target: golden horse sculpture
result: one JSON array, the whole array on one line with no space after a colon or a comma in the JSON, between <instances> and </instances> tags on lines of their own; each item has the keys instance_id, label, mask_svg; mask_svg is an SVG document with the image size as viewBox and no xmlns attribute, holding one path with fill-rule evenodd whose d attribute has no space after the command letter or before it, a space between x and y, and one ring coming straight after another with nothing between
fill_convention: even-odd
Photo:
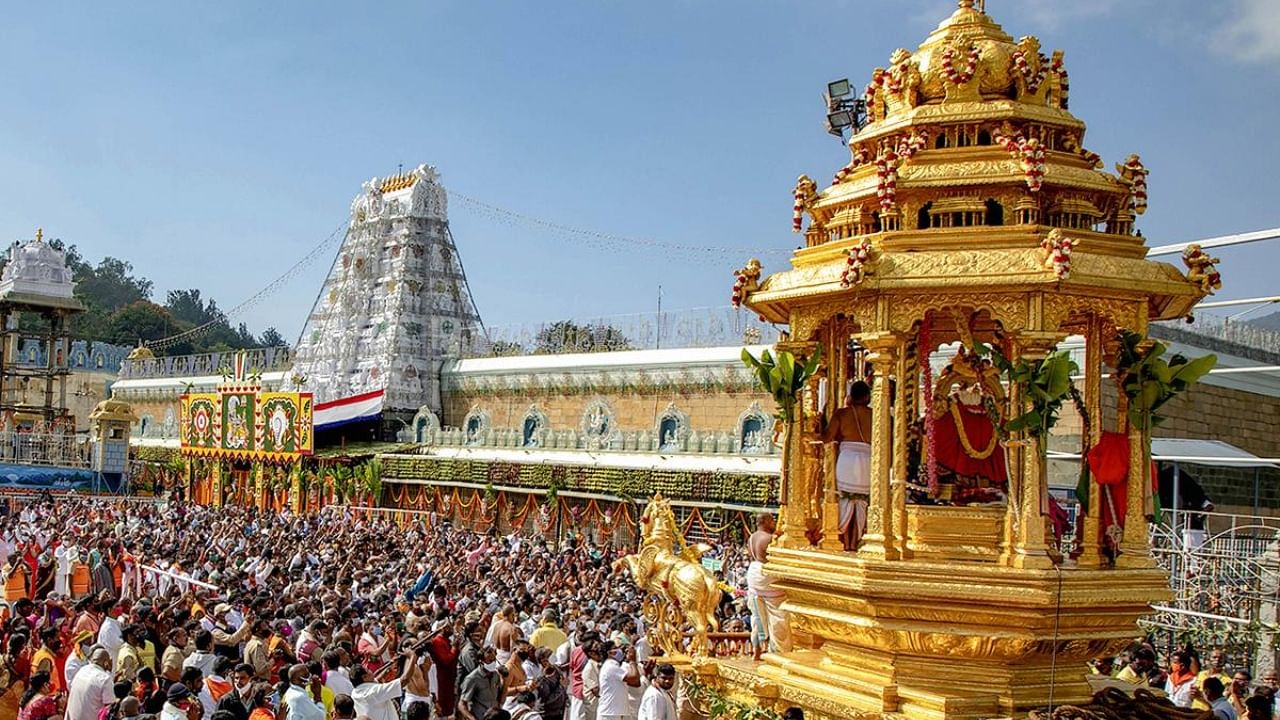
<instances>
[{"instance_id":1,"label":"golden horse sculpture","mask_svg":"<svg viewBox=\"0 0 1280 720\"><path fill-rule=\"evenodd\" d=\"M614 561L614 569L625 568L639 587L649 596L645 604L645 615L650 622L653 641L668 654L688 654L694 656L709 655L708 632L718 629L714 612L720 601L722 592L712 574L701 565L701 556L710 548L701 544L690 546L683 537L668 501L658 493L646 506L640 525L641 543L637 552ZM686 646L684 633L686 628L692 628L692 637Z\"/></svg>"}]
</instances>

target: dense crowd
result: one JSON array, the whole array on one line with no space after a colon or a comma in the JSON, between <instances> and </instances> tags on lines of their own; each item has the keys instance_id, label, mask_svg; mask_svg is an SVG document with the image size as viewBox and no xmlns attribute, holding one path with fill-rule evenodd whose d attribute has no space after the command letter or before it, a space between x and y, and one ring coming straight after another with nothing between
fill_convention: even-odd
<instances>
[{"instance_id":1,"label":"dense crowd","mask_svg":"<svg viewBox=\"0 0 1280 720\"><path fill-rule=\"evenodd\" d=\"M1091 669L1095 674L1112 678L1123 688L1146 687L1163 691L1177 707L1210 711L1217 720L1271 720L1276 714L1280 685L1275 668L1265 670L1256 686L1251 672L1245 668L1232 668L1223 649L1213 649L1202 661L1199 651L1188 645L1161 658L1150 643L1140 642L1134 644L1118 657L1101 658L1093 662Z\"/></svg>"},{"instance_id":2,"label":"dense crowd","mask_svg":"<svg viewBox=\"0 0 1280 720\"><path fill-rule=\"evenodd\" d=\"M171 720L319 720L326 718L505 720L676 720L675 671L646 643L638 589L613 564L617 553L576 533L556 541L470 532L424 515L408 526L353 515L339 507L304 516L231 507L47 499L27 504L0 521L0 571L6 600L1 619L0 716L31 720L125 720L150 716ZM729 593L722 607L723 628L742 627L749 616ZM732 582L744 582L745 555L729 553L723 571Z\"/></svg>"}]
</instances>

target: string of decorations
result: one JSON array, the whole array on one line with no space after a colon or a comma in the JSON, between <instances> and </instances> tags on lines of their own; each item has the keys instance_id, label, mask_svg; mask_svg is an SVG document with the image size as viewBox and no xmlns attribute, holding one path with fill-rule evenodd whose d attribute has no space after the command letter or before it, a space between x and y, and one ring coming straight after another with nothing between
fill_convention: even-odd
<instances>
[{"instance_id":1,"label":"string of decorations","mask_svg":"<svg viewBox=\"0 0 1280 720\"><path fill-rule=\"evenodd\" d=\"M635 250L639 248L666 253L678 253L701 257L710 255L738 258L744 255L791 255L792 248L757 249L732 247L701 247L648 239L630 237L571 226L561 223L531 216L488 203L459 192L450 190L449 194L451 198L461 201L463 207L481 217L514 227L520 227L548 232L561 239L569 240L598 250Z\"/></svg>"},{"instance_id":2,"label":"string of decorations","mask_svg":"<svg viewBox=\"0 0 1280 720\"><path fill-rule=\"evenodd\" d=\"M226 312L224 318L228 321L241 315L259 304L277 292L322 257L328 257L328 251L335 241L344 236L348 221L343 220L329 235L282 274L242 302ZM220 319L207 322L177 334L145 343L148 348L154 351L164 350L178 343L198 337L220 323Z\"/></svg>"}]
</instances>

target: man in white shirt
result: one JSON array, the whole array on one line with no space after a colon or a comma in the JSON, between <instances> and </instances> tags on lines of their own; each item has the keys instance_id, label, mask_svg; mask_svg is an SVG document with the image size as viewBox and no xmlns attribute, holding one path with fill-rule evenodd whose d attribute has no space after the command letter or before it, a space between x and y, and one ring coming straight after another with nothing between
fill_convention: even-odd
<instances>
[{"instance_id":1,"label":"man in white shirt","mask_svg":"<svg viewBox=\"0 0 1280 720\"><path fill-rule=\"evenodd\" d=\"M646 689L639 705L637 720L678 720L676 704L672 693L675 685L676 675L675 668L670 664L664 663L657 666L653 683Z\"/></svg>"},{"instance_id":2,"label":"man in white shirt","mask_svg":"<svg viewBox=\"0 0 1280 720\"><path fill-rule=\"evenodd\" d=\"M341 695L352 695L354 687L349 677L349 670L343 666L341 653L335 650L325 652L322 659L325 666L325 685L333 692L334 696Z\"/></svg>"},{"instance_id":3,"label":"man in white shirt","mask_svg":"<svg viewBox=\"0 0 1280 720\"><path fill-rule=\"evenodd\" d=\"M97 720L100 710L116 702L113 690L112 657L107 650L100 648L93 652L89 664L78 671L69 690L65 716L66 720Z\"/></svg>"},{"instance_id":4,"label":"man in white shirt","mask_svg":"<svg viewBox=\"0 0 1280 720\"><path fill-rule=\"evenodd\" d=\"M287 673L290 685L283 698L283 702L287 705L289 720L326 720L327 712L321 701L319 678L312 677L306 664L298 664L292 666Z\"/></svg>"},{"instance_id":5,"label":"man in white shirt","mask_svg":"<svg viewBox=\"0 0 1280 720\"><path fill-rule=\"evenodd\" d=\"M599 673L599 700L597 708L597 720L624 720L631 715L627 687L639 687L641 675L633 646L624 648L614 647L608 651L608 658L602 663Z\"/></svg>"},{"instance_id":6,"label":"man in white shirt","mask_svg":"<svg viewBox=\"0 0 1280 720\"><path fill-rule=\"evenodd\" d=\"M355 687L350 694L354 702L357 717L367 717L371 720L399 720L399 714L394 701L403 696L402 687L417 664L417 653L411 649L402 654L405 659L403 671L399 677L389 682L383 683L373 682L366 668L362 665L357 665L351 669L351 682Z\"/></svg>"},{"instance_id":7,"label":"man in white shirt","mask_svg":"<svg viewBox=\"0 0 1280 720\"><path fill-rule=\"evenodd\" d=\"M112 604L102 621L97 638L97 643L111 653L114 658L118 654L120 649L124 644L123 627L118 618L122 611L118 604Z\"/></svg>"}]
</instances>

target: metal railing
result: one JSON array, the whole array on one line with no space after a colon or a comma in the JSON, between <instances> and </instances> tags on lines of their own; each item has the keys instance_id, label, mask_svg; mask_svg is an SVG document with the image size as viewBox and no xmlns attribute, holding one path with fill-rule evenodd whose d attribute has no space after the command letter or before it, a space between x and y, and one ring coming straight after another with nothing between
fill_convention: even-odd
<instances>
[{"instance_id":1,"label":"metal railing","mask_svg":"<svg viewBox=\"0 0 1280 720\"><path fill-rule=\"evenodd\" d=\"M175 377L188 377L218 375L233 365L235 356L240 351L227 351L201 354L176 356L165 356L145 359L125 360L120 367L120 379L137 379ZM284 370L290 367L293 361L293 350L284 346L246 350L246 370L265 372Z\"/></svg>"},{"instance_id":2,"label":"metal railing","mask_svg":"<svg viewBox=\"0 0 1280 720\"><path fill-rule=\"evenodd\" d=\"M0 462L8 462L21 464L84 468L90 466L90 446L86 438L70 434L44 434L9 431L0 431Z\"/></svg>"},{"instance_id":3,"label":"metal railing","mask_svg":"<svg viewBox=\"0 0 1280 720\"><path fill-rule=\"evenodd\" d=\"M1224 647L1238 667L1251 667L1258 652L1270 646L1276 634L1276 613L1280 595L1280 517L1182 511L1177 513L1166 512L1167 523L1148 526L1152 552L1158 564L1169 572L1174 598L1169 604L1154 606L1155 614L1141 621L1144 627L1171 649L1191 641L1203 652L1210 646Z\"/></svg>"},{"instance_id":4,"label":"metal railing","mask_svg":"<svg viewBox=\"0 0 1280 720\"><path fill-rule=\"evenodd\" d=\"M743 455L757 457L777 455L781 450L772 442L772 436L768 429L748 433L740 438L730 431L695 431L663 441L657 433L644 430L615 432L603 441L591 438L575 429L539 430L536 435L527 437L524 430L517 428L492 428L480 434L469 436L464 428L448 427L429 431L420 439L423 445L438 447L497 448L516 448L530 450L592 451L682 454Z\"/></svg>"},{"instance_id":5,"label":"metal railing","mask_svg":"<svg viewBox=\"0 0 1280 720\"><path fill-rule=\"evenodd\" d=\"M487 357L530 354L544 354L726 346L763 343L772 344L778 340L780 329L761 320L749 310L736 310L729 305L668 311L569 319L551 323L535 323L473 328L457 350L461 357Z\"/></svg>"},{"instance_id":6,"label":"metal railing","mask_svg":"<svg viewBox=\"0 0 1280 720\"><path fill-rule=\"evenodd\" d=\"M1280 333L1251 323L1240 321L1230 321L1224 318L1206 313L1196 312L1194 322L1189 324L1184 321L1165 321L1153 323L1151 327L1151 334L1161 339L1185 342L1198 345L1197 338L1208 338L1273 356L1280 353ZM1262 361L1272 359L1265 356L1252 358Z\"/></svg>"}]
</instances>

